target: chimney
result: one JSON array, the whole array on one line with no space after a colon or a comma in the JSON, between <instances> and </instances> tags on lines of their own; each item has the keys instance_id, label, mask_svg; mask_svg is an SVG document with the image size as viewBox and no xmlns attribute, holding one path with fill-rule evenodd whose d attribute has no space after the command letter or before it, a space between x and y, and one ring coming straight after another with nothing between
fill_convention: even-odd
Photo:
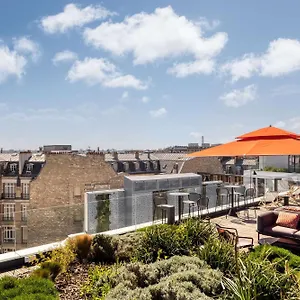
<instances>
[{"instance_id":1,"label":"chimney","mask_svg":"<svg viewBox=\"0 0 300 300\"><path fill-rule=\"evenodd\" d=\"M2 147L0 152L3 153L3 149Z\"/></svg>"},{"instance_id":2,"label":"chimney","mask_svg":"<svg viewBox=\"0 0 300 300\"><path fill-rule=\"evenodd\" d=\"M25 163L32 155L31 151L27 151L25 152L20 152L19 155L19 175L21 175L22 174Z\"/></svg>"},{"instance_id":3,"label":"chimney","mask_svg":"<svg viewBox=\"0 0 300 300\"><path fill-rule=\"evenodd\" d=\"M204 136L202 136L202 147L204 144Z\"/></svg>"},{"instance_id":4,"label":"chimney","mask_svg":"<svg viewBox=\"0 0 300 300\"><path fill-rule=\"evenodd\" d=\"M135 153L135 159L138 160L139 160L139 152L137 150Z\"/></svg>"},{"instance_id":5,"label":"chimney","mask_svg":"<svg viewBox=\"0 0 300 300\"><path fill-rule=\"evenodd\" d=\"M97 148L97 152L99 153L100 152L100 148L98 146Z\"/></svg>"},{"instance_id":6,"label":"chimney","mask_svg":"<svg viewBox=\"0 0 300 300\"><path fill-rule=\"evenodd\" d=\"M114 151L116 152L113 152L113 158L114 160L118 160L118 152Z\"/></svg>"}]
</instances>

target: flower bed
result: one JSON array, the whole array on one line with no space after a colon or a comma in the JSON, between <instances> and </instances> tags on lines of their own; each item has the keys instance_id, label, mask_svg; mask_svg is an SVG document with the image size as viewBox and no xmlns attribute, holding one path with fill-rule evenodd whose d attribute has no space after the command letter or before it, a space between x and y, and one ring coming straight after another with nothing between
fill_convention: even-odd
<instances>
[{"instance_id":1,"label":"flower bed","mask_svg":"<svg viewBox=\"0 0 300 300\"><path fill-rule=\"evenodd\" d=\"M141 299L145 300L158 299L171 300L213 299L299 299L300 285L298 265L299 257L281 249L276 249L270 246L261 246L251 253L236 253L233 246L224 240L220 240L213 224L196 219L189 219L177 225L157 225L125 235L112 237L99 234L92 238L88 235L83 235L69 240L65 246L55 250L47 257L42 255L37 263L41 266L31 274L36 281L40 276L48 285L55 283L60 299L129 299ZM19 299L26 299L28 292L25 288L23 293ZM41 294L40 298L27 298L30 299L48 299ZM56 299L58 295L54 293L50 299Z\"/></svg>"}]
</instances>

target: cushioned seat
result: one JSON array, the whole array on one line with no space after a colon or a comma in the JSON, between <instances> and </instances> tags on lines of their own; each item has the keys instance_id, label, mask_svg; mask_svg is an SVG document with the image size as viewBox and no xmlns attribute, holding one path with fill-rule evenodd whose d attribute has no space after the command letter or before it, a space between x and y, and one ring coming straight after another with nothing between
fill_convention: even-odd
<instances>
[{"instance_id":1,"label":"cushioned seat","mask_svg":"<svg viewBox=\"0 0 300 300\"><path fill-rule=\"evenodd\" d=\"M291 236L297 232L298 230L299 229L294 229L281 226L269 226L271 227L266 227L264 231L265 231L266 234L272 234L281 235L279 234L286 236Z\"/></svg>"},{"instance_id":2,"label":"cushioned seat","mask_svg":"<svg viewBox=\"0 0 300 300\"><path fill-rule=\"evenodd\" d=\"M300 231L295 232L293 235L296 237L294 238L300 239Z\"/></svg>"}]
</instances>

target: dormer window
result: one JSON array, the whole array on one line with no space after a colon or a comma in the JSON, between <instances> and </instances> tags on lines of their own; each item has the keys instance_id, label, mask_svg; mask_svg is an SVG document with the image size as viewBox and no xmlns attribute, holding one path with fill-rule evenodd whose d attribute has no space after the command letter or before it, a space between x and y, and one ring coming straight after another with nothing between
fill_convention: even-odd
<instances>
[{"instance_id":1,"label":"dormer window","mask_svg":"<svg viewBox=\"0 0 300 300\"><path fill-rule=\"evenodd\" d=\"M31 172L33 169L33 165L34 164L30 163L28 164L27 165L27 170L25 170Z\"/></svg>"},{"instance_id":2,"label":"dormer window","mask_svg":"<svg viewBox=\"0 0 300 300\"><path fill-rule=\"evenodd\" d=\"M14 173L15 173L17 168L17 164L15 163L11 164L10 165L10 171Z\"/></svg>"}]
</instances>

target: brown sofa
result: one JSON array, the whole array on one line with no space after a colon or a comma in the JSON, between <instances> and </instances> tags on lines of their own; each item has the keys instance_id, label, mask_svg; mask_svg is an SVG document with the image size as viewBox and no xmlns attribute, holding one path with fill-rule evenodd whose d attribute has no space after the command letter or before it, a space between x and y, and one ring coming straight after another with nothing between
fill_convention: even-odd
<instances>
[{"instance_id":1,"label":"brown sofa","mask_svg":"<svg viewBox=\"0 0 300 300\"><path fill-rule=\"evenodd\" d=\"M276 225L276 221L278 217L279 213L279 211L271 211L262 214L258 216L257 221L257 225L258 239L260 238L260 234L261 234L274 237L291 239L298 240L300 241L300 221L298 224L297 229L293 229L281 226Z\"/></svg>"}]
</instances>

